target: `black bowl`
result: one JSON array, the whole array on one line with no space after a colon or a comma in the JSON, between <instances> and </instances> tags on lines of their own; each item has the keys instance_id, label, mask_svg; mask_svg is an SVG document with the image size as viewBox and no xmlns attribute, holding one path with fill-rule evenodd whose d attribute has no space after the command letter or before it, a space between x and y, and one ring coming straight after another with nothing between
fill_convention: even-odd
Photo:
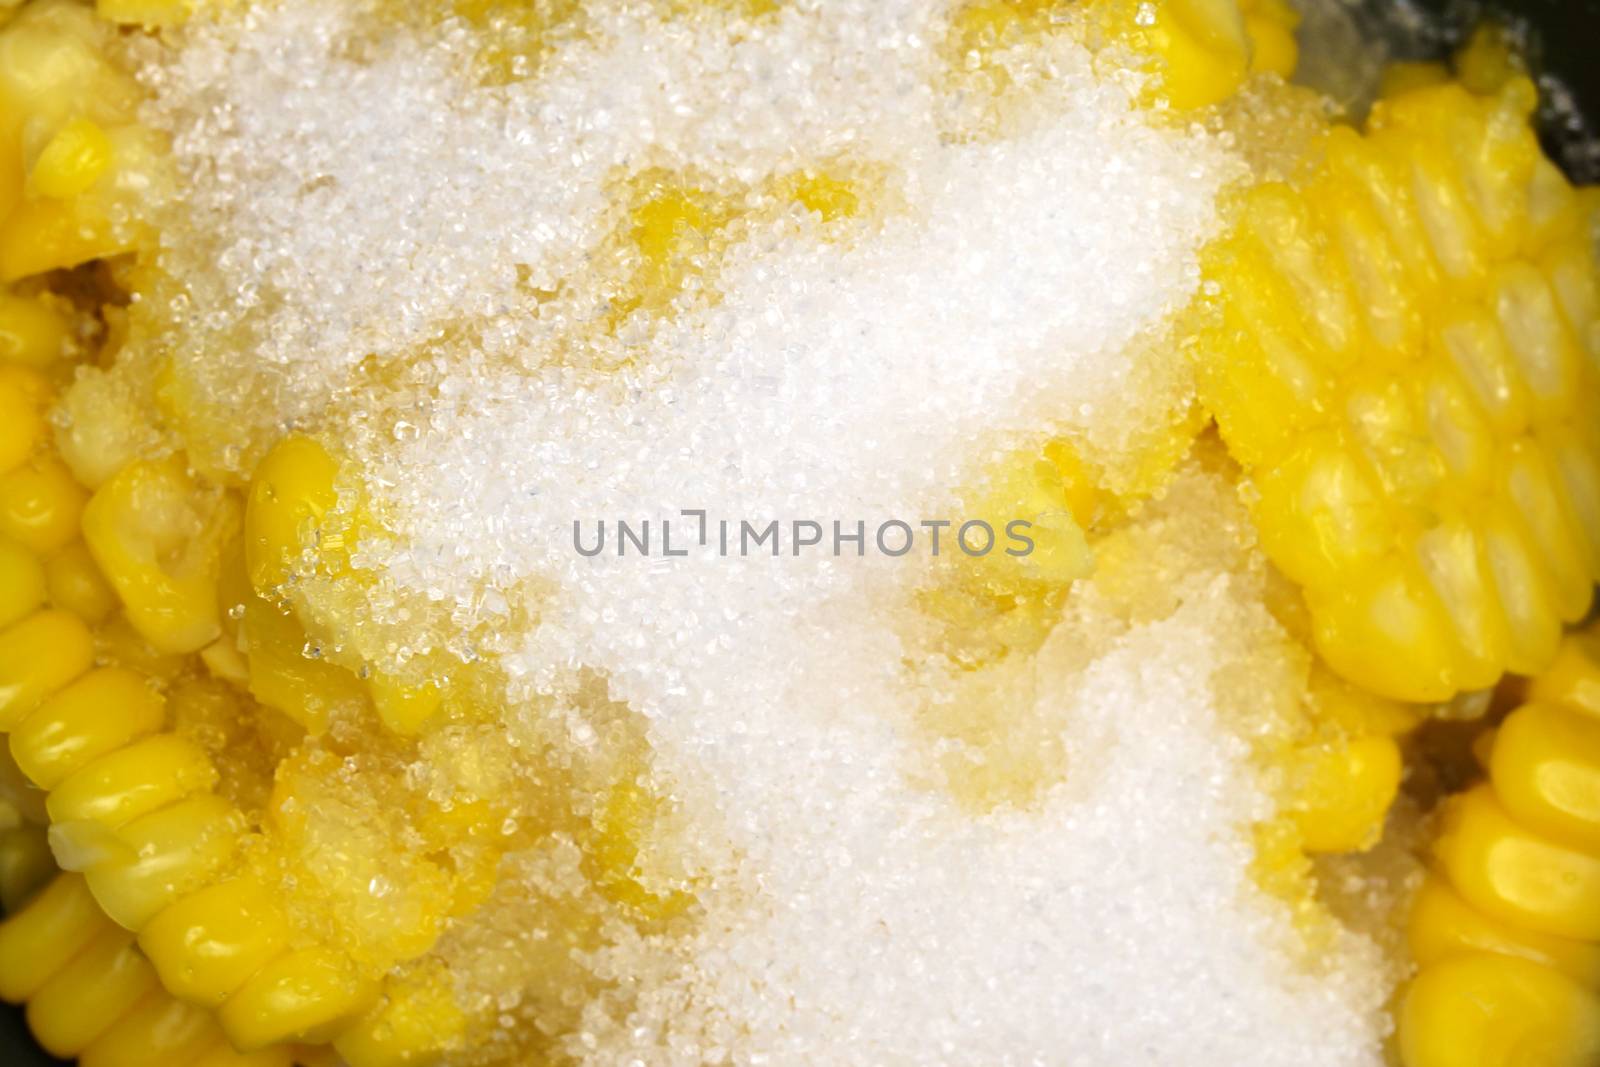
<instances>
[{"instance_id":1,"label":"black bowl","mask_svg":"<svg viewBox=\"0 0 1600 1067\"><path fill-rule=\"evenodd\" d=\"M1363 0L1355 6L1362 20L1381 27L1392 22L1388 13L1398 8L1422 9L1430 14L1430 33L1410 39L1404 51L1409 58L1432 58L1447 51L1486 16L1497 16L1526 31L1529 56L1535 72L1563 87L1580 110L1576 112L1546 103L1540 121L1547 148L1577 181L1600 182L1600 154L1585 146L1583 133L1592 133L1597 127L1589 124L1576 134L1571 124L1584 112L1600 120L1600 66L1593 62L1593 45L1600 37L1600 0L1505 0L1496 4L1456 0ZM0 1064L4 1067L57 1067L62 1063L39 1050L28 1034L20 1009L0 1009Z\"/></svg>"}]
</instances>

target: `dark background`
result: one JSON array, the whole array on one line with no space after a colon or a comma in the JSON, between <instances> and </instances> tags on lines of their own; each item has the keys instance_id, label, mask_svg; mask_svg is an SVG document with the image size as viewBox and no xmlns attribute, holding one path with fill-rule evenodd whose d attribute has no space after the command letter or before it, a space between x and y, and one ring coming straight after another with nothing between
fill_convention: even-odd
<instances>
[{"instance_id":1,"label":"dark background","mask_svg":"<svg viewBox=\"0 0 1600 1067\"><path fill-rule=\"evenodd\" d=\"M1434 58L1447 50L1486 15L1502 17L1527 29L1527 51L1535 73L1554 78L1571 92L1574 102L1600 120L1600 64L1594 57L1600 42L1600 0L1505 0L1499 3L1463 2L1459 0L1400 0L1400 5L1382 0L1364 0L1362 18L1372 26L1389 29L1394 21L1388 12L1406 3L1437 16L1426 35L1407 35L1403 51L1413 58ZM1574 124L1576 114L1547 106L1541 118L1548 149L1578 181L1600 181L1600 155L1579 145L1586 130ZM19 1009L0 1010L0 1067L47 1067L61 1063L38 1052L29 1038Z\"/></svg>"}]
</instances>

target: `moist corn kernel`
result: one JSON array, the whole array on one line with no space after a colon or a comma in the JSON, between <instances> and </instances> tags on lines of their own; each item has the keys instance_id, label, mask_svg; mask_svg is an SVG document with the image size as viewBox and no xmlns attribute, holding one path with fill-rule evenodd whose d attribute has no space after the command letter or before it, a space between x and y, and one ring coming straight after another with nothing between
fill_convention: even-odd
<instances>
[{"instance_id":1,"label":"moist corn kernel","mask_svg":"<svg viewBox=\"0 0 1600 1067\"><path fill-rule=\"evenodd\" d=\"M1600 941L1600 857L1550 842L1512 821L1488 786L1480 786L1450 801L1434 851L1461 896L1486 914L1510 924L1554 936Z\"/></svg>"},{"instance_id":2,"label":"moist corn kernel","mask_svg":"<svg viewBox=\"0 0 1600 1067\"><path fill-rule=\"evenodd\" d=\"M94 659L93 638L85 624L71 613L47 609L38 612L0 632L0 732L13 729L44 700L89 669Z\"/></svg>"},{"instance_id":3,"label":"moist corn kernel","mask_svg":"<svg viewBox=\"0 0 1600 1067\"><path fill-rule=\"evenodd\" d=\"M13 729L10 739L11 752L21 770L40 788L51 790L88 764L160 729L165 719L164 700L141 675L123 668L107 667L89 672L44 702Z\"/></svg>"},{"instance_id":4,"label":"moist corn kernel","mask_svg":"<svg viewBox=\"0 0 1600 1067\"><path fill-rule=\"evenodd\" d=\"M288 1041L319 1043L337 1034L368 1011L379 995L378 985L358 975L342 956L324 948L299 949L275 960L256 974L219 1009L219 1020L235 1047L248 1051Z\"/></svg>"},{"instance_id":5,"label":"moist corn kernel","mask_svg":"<svg viewBox=\"0 0 1600 1067\"><path fill-rule=\"evenodd\" d=\"M0 477L0 534L43 556L63 548L77 538L87 495L64 465L52 458L37 457L22 466Z\"/></svg>"},{"instance_id":6,"label":"moist corn kernel","mask_svg":"<svg viewBox=\"0 0 1600 1067\"><path fill-rule=\"evenodd\" d=\"M12 1003L20 1003L32 997L100 932L109 925L82 877L75 874L61 874L31 899L23 909L0 923L0 998Z\"/></svg>"},{"instance_id":7,"label":"moist corn kernel","mask_svg":"<svg viewBox=\"0 0 1600 1067\"><path fill-rule=\"evenodd\" d=\"M184 897L157 914L140 932L139 942L169 990L188 1001L212 1007L220 1005L261 968L286 951L291 931L275 892L255 879L244 877L219 883Z\"/></svg>"},{"instance_id":8,"label":"moist corn kernel","mask_svg":"<svg viewBox=\"0 0 1600 1067\"><path fill-rule=\"evenodd\" d=\"M88 867L84 876L105 914L127 929L138 930L172 902L208 883L233 856L237 848L244 819L225 799L202 793L137 819L115 832L128 852Z\"/></svg>"},{"instance_id":9,"label":"moist corn kernel","mask_svg":"<svg viewBox=\"0 0 1600 1067\"><path fill-rule=\"evenodd\" d=\"M54 606L73 612L91 624L104 622L120 605L117 597L82 541L76 541L49 558L44 567L48 597Z\"/></svg>"},{"instance_id":10,"label":"moist corn kernel","mask_svg":"<svg viewBox=\"0 0 1600 1067\"><path fill-rule=\"evenodd\" d=\"M1557 971L1526 960L1476 953L1454 955L1424 968L1407 989L1400 1010L1400 1052L1404 1067L1582 1067L1600 1058L1600 1000Z\"/></svg>"},{"instance_id":11,"label":"moist corn kernel","mask_svg":"<svg viewBox=\"0 0 1600 1067\"><path fill-rule=\"evenodd\" d=\"M157 988L156 975L137 950L129 933L109 924L74 958L29 999L26 1013L30 1029L43 1047L58 1057L76 1057L128 1010Z\"/></svg>"}]
</instances>

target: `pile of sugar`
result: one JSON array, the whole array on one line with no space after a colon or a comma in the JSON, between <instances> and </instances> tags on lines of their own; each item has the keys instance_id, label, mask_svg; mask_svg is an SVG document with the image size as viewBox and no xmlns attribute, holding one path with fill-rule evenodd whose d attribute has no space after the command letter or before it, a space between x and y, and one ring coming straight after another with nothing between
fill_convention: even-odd
<instances>
[{"instance_id":1,"label":"pile of sugar","mask_svg":"<svg viewBox=\"0 0 1600 1067\"><path fill-rule=\"evenodd\" d=\"M686 507L738 522L962 518L959 487L977 485L1011 452L1063 433L1107 454L1129 448L1185 402L1179 354L1150 342L1197 285L1196 251L1216 224L1214 197L1238 167L1202 133L1153 127L1134 105L1128 80L1097 76L1093 57L1064 33L1015 56L1020 94L988 128L943 48L948 8L926 0L796 1L759 20L712 14L664 19L645 5L598 5L532 81L483 88L464 73L477 44L469 28L382 34L327 0L289 0L190 35L145 71L188 188L167 264L191 289L171 352L207 403L237 416L224 441L190 442L214 464L244 473L261 445L292 425L326 431L349 450L394 537L362 558L385 575L371 605L378 649L398 661L419 650L394 643L399 605L424 597L511 673L507 718L533 712L587 670L648 719L655 780L683 813L671 847L695 878L703 914L684 939L617 938L592 964L618 986L594 1000L568 1046L575 1059L598 1063L1256 1063L1342 1066L1380 1062L1377 972L1353 942L1317 980L1297 974L1287 917L1249 887L1246 822L1264 811L1240 746L1218 723L1210 676L1240 650L1222 639L1248 610L1223 575L1202 575L1173 617L1121 635L1111 622L1063 628L1017 674L1012 692L1063 735L1071 766L1034 809L975 816L926 784L932 756L911 721L940 692L905 662L916 558L723 557L712 544L679 559L585 558L572 550L572 522L674 518ZM889 190L858 219L828 224L798 207L752 226L716 255L715 300L690 295L633 332L594 341L593 324L542 313L532 292L581 288L618 217L617 179L655 167L751 186L787 170L869 168ZM534 589L534 626L512 609Z\"/></svg>"}]
</instances>

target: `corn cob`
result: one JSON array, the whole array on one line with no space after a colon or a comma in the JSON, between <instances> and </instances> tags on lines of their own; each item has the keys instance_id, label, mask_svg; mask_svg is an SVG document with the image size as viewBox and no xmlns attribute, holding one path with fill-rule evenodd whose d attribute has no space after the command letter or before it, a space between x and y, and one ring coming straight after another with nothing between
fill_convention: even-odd
<instances>
[{"instance_id":1,"label":"corn cob","mask_svg":"<svg viewBox=\"0 0 1600 1067\"><path fill-rule=\"evenodd\" d=\"M281 1046L250 1057L234 1052L210 1014L177 1001L162 990L151 967L136 950L132 935L116 926L98 909L81 875L60 874L0 925L0 997L15 1003L26 1001L28 1024L42 1046L56 1056L75 1057L88 1067L289 1067L290 1051Z\"/></svg>"},{"instance_id":2,"label":"corn cob","mask_svg":"<svg viewBox=\"0 0 1600 1067\"><path fill-rule=\"evenodd\" d=\"M1527 1063L1584 1064L1600 1054L1600 825L1600 663L1593 633L1567 637L1551 670L1531 682L1527 701L1504 720L1487 747L1488 781L1449 801L1434 849L1436 865L1412 905L1407 939L1420 973L1407 991L1399 1016L1401 1047L1406 1067L1486 1067Z\"/></svg>"},{"instance_id":3,"label":"corn cob","mask_svg":"<svg viewBox=\"0 0 1600 1067\"><path fill-rule=\"evenodd\" d=\"M1197 344L1200 396L1255 488L1254 514L1266 552L1304 590L1319 651L1334 669L1362 686L1401 700L1436 701L1493 684L1504 670L1533 673L1549 664L1563 623L1584 614L1600 564L1600 442L1583 414L1595 399L1599 301L1589 235L1597 199L1572 189L1542 156L1526 120L1535 98L1530 84L1517 78L1485 99L1454 85L1419 90L1379 104L1365 137L1342 127L1329 132L1321 170L1300 188L1276 182L1253 187L1240 202L1238 230L1211 249L1206 272L1215 320Z\"/></svg>"}]
</instances>

